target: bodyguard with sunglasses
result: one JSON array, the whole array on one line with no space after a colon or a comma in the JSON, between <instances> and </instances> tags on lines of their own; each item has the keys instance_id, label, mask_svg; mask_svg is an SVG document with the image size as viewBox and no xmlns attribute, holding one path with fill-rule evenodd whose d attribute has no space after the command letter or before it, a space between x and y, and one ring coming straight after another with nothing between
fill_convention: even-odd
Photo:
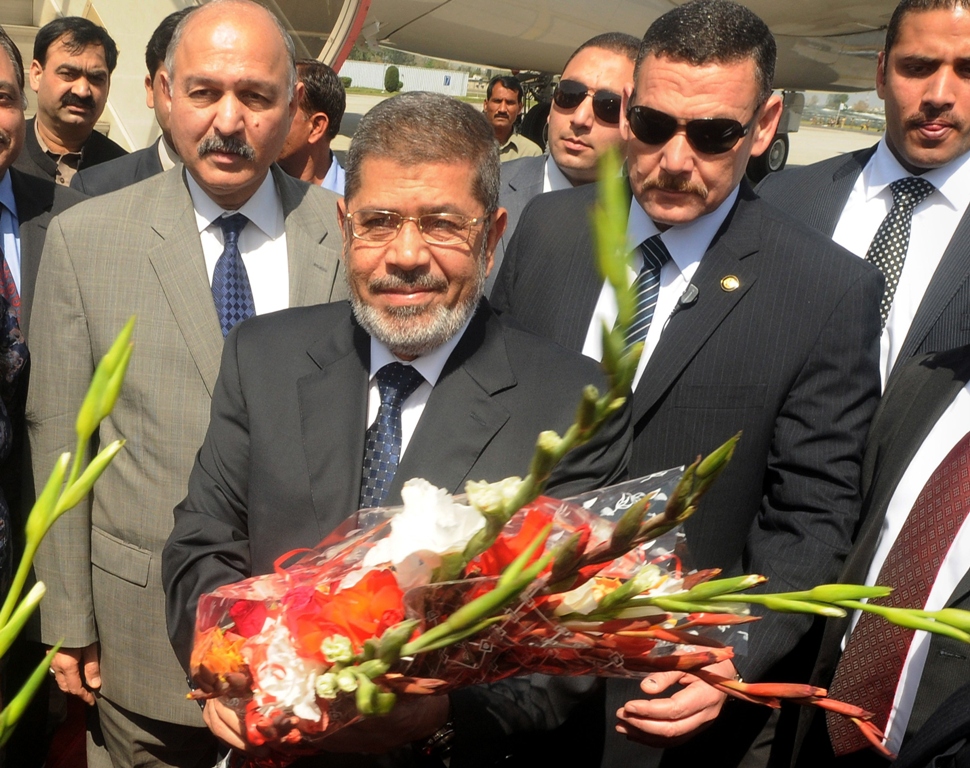
<instances>
[{"instance_id":1,"label":"bodyguard with sunglasses","mask_svg":"<svg viewBox=\"0 0 970 768\"><path fill-rule=\"evenodd\" d=\"M598 160L604 152L620 143L619 122L623 88L632 82L633 68L639 44L638 38L618 31L599 35L583 43L568 60L554 94L548 121L548 156L524 158L503 164L500 197L501 204L508 212L508 226L496 250L494 269L486 288L490 290L501 265L505 251L523 210L531 199L541 193L566 189L595 181Z\"/></svg>"},{"instance_id":2,"label":"bodyguard with sunglasses","mask_svg":"<svg viewBox=\"0 0 970 768\"><path fill-rule=\"evenodd\" d=\"M628 238L631 249L629 274L640 309L630 342L646 342L633 393L634 445L629 471L635 476L693 460L740 430L744 433L731 465L686 527L691 566L767 575L774 590L805 588L837 578L859 514L859 476L864 437L879 394L878 353L880 277L878 271L756 197L743 178L748 158L768 148L782 108L771 87L777 48L767 26L748 9L726 0L697 0L668 12L651 25L640 46L633 86L625 91L620 129L625 139L631 198ZM524 211L493 293L493 303L535 332L598 359L600 325L615 318L615 298L596 272L588 213L596 192L590 187L538 196ZM641 684L608 681L606 766L647 765L648 751L635 741L666 748L665 764L712 766L737 765L769 718L769 709L733 702L721 712L725 697L693 677L674 672L653 674ZM797 680L808 675L813 657L805 639L811 619L771 614L751 627L734 660L711 666L712 673L749 680ZM707 737L689 739L716 719Z\"/></svg>"}]
</instances>

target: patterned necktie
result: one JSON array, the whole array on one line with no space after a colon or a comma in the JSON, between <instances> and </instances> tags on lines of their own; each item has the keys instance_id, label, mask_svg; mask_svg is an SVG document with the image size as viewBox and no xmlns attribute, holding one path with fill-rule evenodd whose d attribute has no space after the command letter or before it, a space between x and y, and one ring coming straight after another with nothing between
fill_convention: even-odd
<instances>
[{"instance_id":1,"label":"patterned necktie","mask_svg":"<svg viewBox=\"0 0 970 768\"><path fill-rule=\"evenodd\" d=\"M885 278L885 290L880 306L882 327L885 327L907 253L909 245L914 209L936 189L932 183L920 177L907 177L895 181L890 185L893 201L893 206L880 225L867 251L866 259L880 270Z\"/></svg>"},{"instance_id":2,"label":"patterned necktie","mask_svg":"<svg viewBox=\"0 0 970 768\"><path fill-rule=\"evenodd\" d=\"M626 336L626 350L639 342L645 341L654 315L659 294L662 267L672 257L658 234L647 239L640 246L644 264L632 287L636 298L635 312Z\"/></svg>"},{"instance_id":3,"label":"patterned necktie","mask_svg":"<svg viewBox=\"0 0 970 768\"><path fill-rule=\"evenodd\" d=\"M224 248L214 268L211 288L224 338L235 324L256 315L254 301L247 272L238 247L238 237L248 221L245 215L237 213L230 216L223 216L218 221L224 236Z\"/></svg>"},{"instance_id":4,"label":"patterned necktie","mask_svg":"<svg viewBox=\"0 0 970 768\"><path fill-rule=\"evenodd\" d=\"M400 459L402 442L401 405L425 379L414 367L395 362L383 366L375 375L380 393L381 403L375 422L371 425L366 434L359 507L364 508L376 507L383 503L395 474Z\"/></svg>"},{"instance_id":5,"label":"patterned necktie","mask_svg":"<svg viewBox=\"0 0 970 768\"><path fill-rule=\"evenodd\" d=\"M11 271L1 248L0 250L0 260L2 260L2 270L0 270L0 291L10 306L14 311L15 316L19 319L21 302L19 293Z\"/></svg>"},{"instance_id":6,"label":"patterned necktie","mask_svg":"<svg viewBox=\"0 0 970 768\"><path fill-rule=\"evenodd\" d=\"M876 584L895 587L891 595L876 602L881 605L922 608L925 604L944 558L970 509L970 434L967 434L950 452L926 482L879 572ZM915 631L895 626L873 614L863 613L851 634L829 690L829 696L863 707L875 714L874 724L885 730L903 665ZM851 722L833 713L826 713L827 724L835 755L849 754L867 747L868 741Z\"/></svg>"}]
</instances>

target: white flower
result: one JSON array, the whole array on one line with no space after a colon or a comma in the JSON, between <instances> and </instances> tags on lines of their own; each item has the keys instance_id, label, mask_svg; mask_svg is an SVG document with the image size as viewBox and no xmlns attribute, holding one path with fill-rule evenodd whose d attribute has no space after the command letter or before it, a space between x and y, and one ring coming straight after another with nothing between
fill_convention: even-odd
<instances>
[{"instance_id":1,"label":"white flower","mask_svg":"<svg viewBox=\"0 0 970 768\"><path fill-rule=\"evenodd\" d=\"M362 562L363 569L367 570L380 565L393 564L397 570L398 581L402 589L429 583L432 571L440 564L442 555L462 552L472 537L485 526L485 518L473 507L456 503L451 495L422 479L411 479L402 488L403 510L391 518L389 535L382 539L367 553Z\"/></svg>"},{"instance_id":2,"label":"white flower","mask_svg":"<svg viewBox=\"0 0 970 768\"><path fill-rule=\"evenodd\" d=\"M347 668L338 672L336 676L336 684L340 690L350 693L356 691L358 685L358 681L356 676L351 669Z\"/></svg>"},{"instance_id":3,"label":"white flower","mask_svg":"<svg viewBox=\"0 0 970 768\"><path fill-rule=\"evenodd\" d=\"M348 663L353 657L353 651L352 644L349 638L341 635L331 635L323 640L321 646L321 651L328 662L332 663Z\"/></svg>"},{"instance_id":4,"label":"white flower","mask_svg":"<svg viewBox=\"0 0 970 768\"><path fill-rule=\"evenodd\" d=\"M289 709L299 718L316 722L323 716L316 701L316 679L325 670L325 665L300 657L294 648L291 637L286 627L278 623L274 623L253 639L253 645L265 647L265 655L260 652L258 661L250 652L248 660L254 681L254 697L258 706L274 704Z\"/></svg>"},{"instance_id":5,"label":"white flower","mask_svg":"<svg viewBox=\"0 0 970 768\"><path fill-rule=\"evenodd\" d=\"M317 677L315 683L315 691L320 698L331 700L336 698L338 694L337 677L333 672L327 672Z\"/></svg>"},{"instance_id":6,"label":"white flower","mask_svg":"<svg viewBox=\"0 0 970 768\"><path fill-rule=\"evenodd\" d=\"M476 508L485 512L503 509L507 503L513 499L518 492L523 481L518 477L509 477L497 482L490 483L485 481L468 481L465 489L469 502Z\"/></svg>"}]
</instances>

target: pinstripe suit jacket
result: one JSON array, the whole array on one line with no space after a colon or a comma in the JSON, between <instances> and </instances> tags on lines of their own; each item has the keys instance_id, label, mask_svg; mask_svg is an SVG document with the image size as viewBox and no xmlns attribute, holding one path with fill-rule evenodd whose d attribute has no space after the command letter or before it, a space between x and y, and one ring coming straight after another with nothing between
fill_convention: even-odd
<instances>
[{"instance_id":1,"label":"pinstripe suit jacket","mask_svg":"<svg viewBox=\"0 0 970 768\"><path fill-rule=\"evenodd\" d=\"M892 375L896 373L902 363L914 356L970 344L970 209L963 216L927 288L899 354ZM789 213L799 220L831 237L858 176L875 151L874 146L845 156L840 156L801 168L795 168L767 176L757 188L758 195Z\"/></svg>"},{"instance_id":2,"label":"pinstripe suit jacket","mask_svg":"<svg viewBox=\"0 0 970 768\"><path fill-rule=\"evenodd\" d=\"M522 158L501 164L500 206L506 209L508 213L507 227L495 250L493 268L486 284L486 293L490 295L503 260L505 252L524 208L533 197L543 192L544 165L548 156L543 156Z\"/></svg>"},{"instance_id":3,"label":"pinstripe suit jacket","mask_svg":"<svg viewBox=\"0 0 970 768\"><path fill-rule=\"evenodd\" d=\"M49 587L41 613L42 640L51 643L63 637L66 648L101 642L102 693L113 702L142 715L169 722L202 726L198 705L185 701L185 678L168 642L160 574L161 552L173 524L172 508L183 498L195 454L202 443L209 420L210 399L219 369L223 340L211 294L192 202L179 168L80 205L51 222L34 305L45 307L32 322L33 372L27 411L36 478L42 483L59 453L74 450L73 420L96 364L128 317L135 313L134 352L120 399L99 430L102 444L121 437L128 443L99 481L91 499L59 520L39 553L35 570ZM345 286L338 274L339 234L333 194L290 178L272 166L285 215L291 305L307 305L344 297Z\"/></svg>"},{"instance_id":4,"label":"pinstripe suit jacket","mask_svg":"<svg viewBox=\"0 0 970 768\"><path fill-rule=\"evenodd\" d=\"M835 578L848 551L860 508L859 473L866 431L879 394L877 348L882 278L874 268L767 204L743 183L737 204L700 263L692 282L700 289L697 301L671 317L633 397L634 444L629 473L633 476L691 461L698 453L707 453L740 429L744 433L732 463L686 526L689 551L696 566L767 575L774 591L802 588ZM603 283L595 270L587 210L596 196L593 186L535 197L522 215L493 294L493 303L533 331L580 351ZM745 679L759 679L777 673L772 668L796 646L811 622L801 617L773 615L751 628L748 653L735 661ZM722 738L699 739L716 752L714 765L726 764L727 743L741 732L732 726ZM741 286L730 292L721 287L722 277L737 276Z\"/></svg>"}]
</instances>

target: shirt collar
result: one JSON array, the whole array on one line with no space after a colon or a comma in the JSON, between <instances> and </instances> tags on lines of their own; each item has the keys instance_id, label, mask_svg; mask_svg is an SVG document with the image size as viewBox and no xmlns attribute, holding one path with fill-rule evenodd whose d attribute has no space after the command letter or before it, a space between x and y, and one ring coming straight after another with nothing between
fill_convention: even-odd
<instances>
[{"instance_id":1,"label":"shirt collar","mask_svg":"<svg viewBox=\"0 0 970 768\"><path fill-rule=\"evenodd\" d=\"M543 192L557 191L571 188L572 184L555 162L551 154L547 158L544 167Z\"/></svg>"},{"instance_id":2,"label":"shirt collar","mask_svg":"<svg viewBox=\"0 0 970 768\"><path fill-rule=\"evenodd\" d=\"M10 172L4 174L0 181L0 205L4 206L13 216L19 220Z\"/></svg>"},{"instance_id":3,"label":"shirt collar","mask_svg":"<svg viewBox=\"0 0 970 768\"><path fill-rule=\"evenodd\" d=\"M384 344L372 336L370 338L370 378L372 379L381 368L392 362L400 362L414 367L433 388L435 386L447 361L465 332L474 314L473 312L458 332L442 345L434 350L411 361L404 361L395 356Z\"/></svg>"},{"instance_id":4,"label":"shirt collar","mask_svg":"<svg viewBox=\"0 0 970 768\"><path fill-rule=\"evenodd\" d=\"M270 239L275 239L283 233L285 225L283 221L281 202L272 173L267 173L266 178L246 203L238 209ZM237 212L224 210L208 196L187 170L185 175L189 192L194 206L198 230L200 234L224 214Z\"/></svg>"},{"instance_id":5,"label":"shirt collar","mask_svg":"<svg viewBox=\"0 0 970 768\"><path fill-rule=\"evenodd\" d=\"M181 160L177 153L168 144L162 136L158 141L157 152L163 171L167 171L175 167Z\"/></svg>"},{"instance_id":6,"label":"shirt collar","mask_svg":"<svg viewBox=\"0 0 970 768\"><path fill-rule=\"evenodd\" d=\"M691 265L699 262L735 204L740 190L736 187L728 197L713 211L685 224L672 226L661 234L661 238L671 255L672 259L682 273L686 273ZM632 197L627 232L628 247L632 253L638 253L638 247L643 241L661 232L648 216L635 197Z\"/></svg>"},{"instance_id":7,"label":"shirt collar","mask_svg":"<svg viewBox=\"0 0 970 768\"><path fill-rule=\"evenodd\" d=\"M970 204L970 151L943 166L926 171L920 177L930 181L950 206L957 211L964 211ZM913 176L899 162L886 143L884 138L878 144L875 152L863 170L863 181L866 200L870 200L881 193L886 187L896 180Z\"/></svg>"},{"instance_id":8,"label":"shirt collar","mask_svg":"<svg viewBox=\"0 0 970 768\"><path fill-rule=\"evenodd\" d=\"M331 163L327 173L321 182L320 186L342 195L344 190L344 171L335 155L331 150Z\"/></svg>"},{"instance_id":9,"label":"shirt collar","mask_svg":"<svg viewBox=\"0 0 970 768\"><path fill-rule=\"evenodd\" d=\"M34 124L34 133L39 145L44 153L58 158L73 157L80 158L82 153L81 151L75 152L68 152L60 154L51 150L44 140L39 130L38 121L35 117Z\"/></svg>"}]
</instances>

